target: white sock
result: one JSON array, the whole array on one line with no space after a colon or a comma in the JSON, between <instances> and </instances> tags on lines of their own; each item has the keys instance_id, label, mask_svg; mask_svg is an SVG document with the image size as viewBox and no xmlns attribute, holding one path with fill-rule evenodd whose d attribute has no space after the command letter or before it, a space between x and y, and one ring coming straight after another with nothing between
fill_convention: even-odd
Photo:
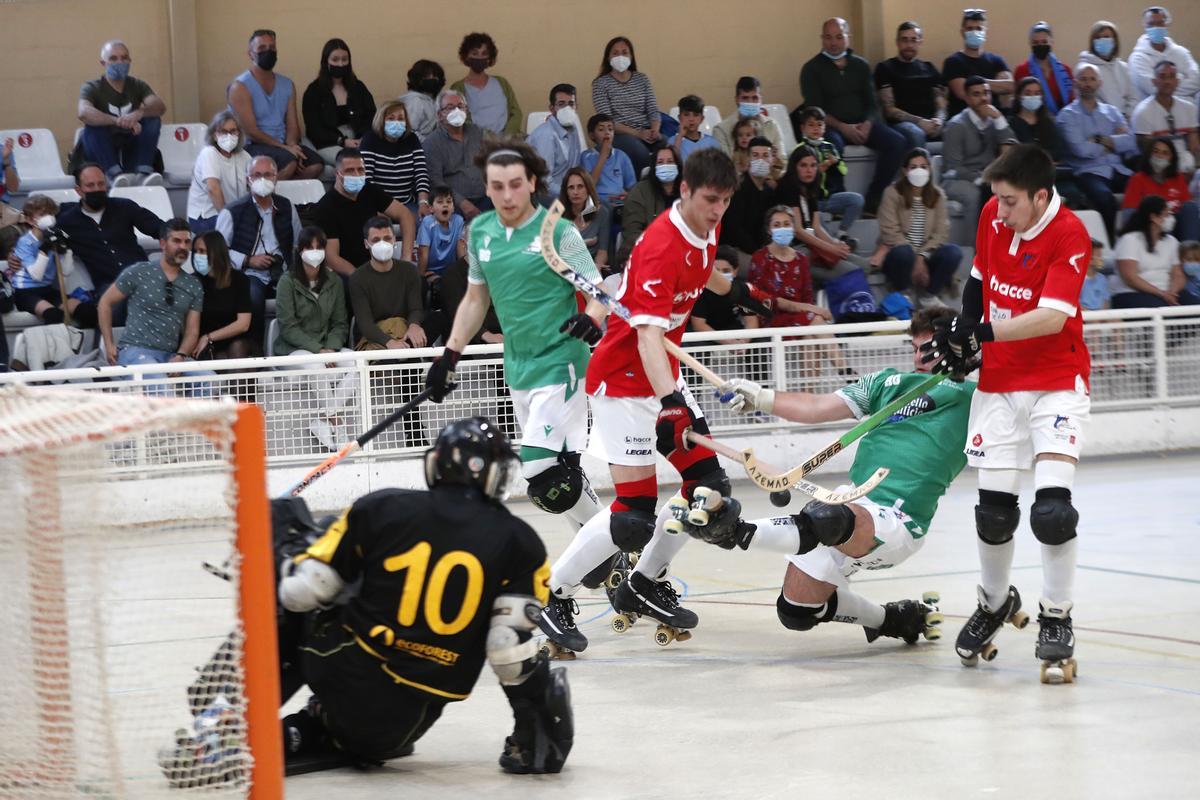
<instances>
[{"instance_id":1,"label":"white sock","mask_svg":"<svg viewBox=\"0 0 1200 800\"><path fill-rule=\"evenodd\" d=\"M837 589L838 603L834 621L860 625L871 628L878 628L882 625L885 615L884 607L846 588Z\"/></svg>"},{"instance_id":2,"label":"white sock","mask_svg":"<svg viewBox=\"0 0 1200 800\"><path fill-rule=\"evenodd\" d=\"M750 521L756 526L756 530L750 542L749 550L769 551L794 555L798 552L800 545L800 538L797 526L793 518L787 515L776 517L759 519Z\"/></svg>"},{"instance_id":3,"label":"white sock","mask_svg":"<svg viewBox=\"0 0 1200 800\"><path fill-rule=\"evenodd\" d=\"M996 609L1007 599L1010 583L1010 575L1015 549L1015 538L998 545L987 543L977 537L978 548L981 566L981 583L989 609Z\"/></svg>"},{"instance_id":4,"label":"white sock","mask_svg":"<svg viewBox=\"0 0 1200 800\"><path fill-rule=\"evenodd\" d=\"M613 543L610 528L611 509L603 509L587 521L552 567L550 587L558 597L570 597L577 591L584 576L618 551L617 546Z\"/></svg>"},{"instance_id":5,"label":"white sock","mask_svg":"<svg viewBox=\"0 0 1200 800\"><path fill-rule=\"evenodd\" d=\"M1064 603L1072 600L1077 557L1077 538L1073 538L1063 544L1059 545L1042 544L1043 586L1042 596L1057 603Z\"/></svg>"},{"instance_id":6,"label":"white sock","mask_svg":"<svg viewBox=\"0 0 1200 800\"><path fill-rule=\"evenodd\" d=\"M581 528L586 522L598 514L602 509L600 502L585 474L583 478L582 490L576 504L565 512L566 516L571 519L576 526Z\"/></svg>"},{"instance_id":7,"label":"white sock","mask_svg":"<svg viewBox=\"0 0 1200 800\"><path fill-rule=\"evenodd\" d=\"M664 577L672 560L688 541L690 537L685 534L669 534L664 530L664 522L671 517L670 509L664 505L657 515L653 537L642 553L634 570L654 580L659 580Z\"/></svg>"}]
</instances>

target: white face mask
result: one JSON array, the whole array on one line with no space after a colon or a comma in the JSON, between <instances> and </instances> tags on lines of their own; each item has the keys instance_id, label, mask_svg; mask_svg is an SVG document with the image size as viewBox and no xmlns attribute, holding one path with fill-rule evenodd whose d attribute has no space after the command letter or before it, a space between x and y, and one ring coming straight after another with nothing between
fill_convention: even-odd
<instances>
[{"instance_id":1,"label":"white face mask","mask_svg":"<svg viewBox=\"0 0 1200 800\"><path fill-rule=\"evenodd\" d=\"M462 108L456 108L446 114L446 122L453 127L458 128L464 125L467 118L467 114Z\"/></svg>"},{"instance_id":2,"label":"white face mask","mask_svg":"<svg viewBox=\"0 0 1200 800\"><path fill-rule=\"evenodd\" d=\"M609 63L613 70L620 72L626 71L631 65L631 59L627 56L619 55L611 58Z\"/></svg>"},{"instance_id":3,"label":"white face mask","mask_svg":"<svg viewBox=\"0 0 1200 800\"><path fill-rule=\"evenodd\" d=\"M921 188L928 184L930 179L930 170L918 167L908 171L907 178L910 184L917 188Z\"/></svg>"},{"instance_id":4,"label":"white face mask","mask_svg":"<svg viewBox=\"0 0 1200 800\"><path fill-rule=\"evenodd\" d=\"M394 243L387 241L378 241L371 246L370 251L373 259L380 262L387 262L392 260L394 253Z\"/></svg>"},{"instance_id":5,"label":"white face mask","mask_svg":"<svg viewBox=\"0 0 1200 800\"><path fill-rule=\"evenodd\" d=\"M308 249L301 252L301 260L307 265L311 267L317 267L321 265L325 258L325 252L321 249Z\"/></svg>"},{"instance_id":6,"label":"white face mask","mask_svg":"<svg viewBox=\"0 0 1200 800\"><path fill-rule=\"evenodd\" d=\"M216 137L216 143L220 149L227 153L232 153L236 148L240 137L236 134L221 134Z\"/></svg>"},{"instance_id":7,"label":"white face mask","mask_svg":"<svg viewBox=\"0 0 1200 800\"><path fill-rule=\"evenodd\" d=\"M555 112L555 116L560 125L567 128L572 128L578 123L578 116L575 109L570 107L564 107L559 109Z\"/></svg>"},{"instance_id":8,"label":"white face mask","mask_svg":"<svg viewBox=\"0 0 1200 800\"><path fill-rule=\"evenodd\" d=\"M34 221L37 228L43 231L50 229L56 224L56 217L53 215L41 215Z\"/></svg>"},{"instance_id":9,"label":"white face mask","mask_svg":"<svg viewBox=\"0 0 1200 800\"><path fill-rule=\"evenodd\" d=\"M1162 220L1160 224L1161 229L1164 234L1169 234L1174 230L1175 224L1175 217L1169 213Z\"/></svg>"},{"instance_id":10,"label":"white face mask","mask_svg":"<svg viewBox=\"0 0 1200 800\"><path fill-rule=\"evenodd\" d=\"M263 178L258 178L251 181L250 186L251 192L258 197L267 197L273 194L275 189L275 182L269 179Z\"/></svg>"},{"instance_id":11,"label":"white face mask","mask_svg":"<svg viewBox=\"0 0 1200 800\"><path fill-rule=\"evenodd\" d=\"M768 176L771 170L771 161L763 159L752 159L749 165L749 173L754 177L762 178Z\"/></svg>"}]
</instances>

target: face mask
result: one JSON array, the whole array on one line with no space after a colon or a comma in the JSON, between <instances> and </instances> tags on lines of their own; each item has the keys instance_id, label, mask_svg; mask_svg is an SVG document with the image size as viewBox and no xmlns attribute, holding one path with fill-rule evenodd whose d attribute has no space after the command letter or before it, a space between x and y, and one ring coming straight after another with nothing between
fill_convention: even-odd
<instances>
[{"instance_id":1,"label":"face mask","mask_svg":"<svg viewBox=\"0 0 1200 800\"><path fill-rule=\"evenodd\" d=\"M365 186L366 180L365 176L343 176L343 187L345 191L351 194L356 194L362 191Z\"/></svg>"},{"instance_id":2,"label":"face mask","mask_svg":"<svg viewBox=\"0 0 1200 800\"><path fill-rule=\"evenodd\" d=\"M1165 27L1151 27L1146 29L1147 36L1151 43L1156 44L1164 44L1167 37L1168 29Z\"/></svg>"},{"instance_id":3,"label":"face mask","mask_svg":"<svg viewBox=\"0 0 1200 800\"><path fill-rule=\"evenodd\" d=\"M84 203L92 210L100 210L104 208L107 202L108 196L107 190L100 190L96 191L90 191L83 194Z\"/></svg>"},{"instance_id":4,"label":"face mask","mask_svg":"<svg viewBox=\"0 0 1200 800\"><path fill-rule=\"evenodd\" d=\"M986 34L981 31L969 31L964 34L964 41L968 48L973 49L978 49L983 46L986 40Z\"/></svg>"},{"instance_id":5,"label":"face mask","mask_svg":"<svg viewBox=\"0 0 1200 800\"><path fill-rule=\"evenodd\" d=\"M1092 43L1094 52L1102 58L1108 58L1113 52L1115 48L1115 43L1113 38L1109 37L1095 38Z\"/></svg>"},{"instance_id":6,"label":"face mask","mask_svg":"<svg viewBox=\"0 0 1200 800\"><path fill-rule=\"evenodd\" d=\"M628 56L620 55L611 58L609 63L613 70L620 72L626 71L631 65L631 60Z\"/></svg>"},{"instance_id":7,"label":"face mask","mask_svg":"<svg viewBox=\"0 0 1200 800\"><path fill-rule=\"evenodd\" d=\"M302 261L307 265L311 267L317 267L321 265L325 258L325 254L324 250L318 249L309 249L302 251L301 256Z\"/></svg>"},{"instance_id":8,"label":"face mask","mask_svg":"<svg viewBox=\"0 0 1200 800\"><path fill-rule=\"evenodd\" d=\"M1038 60L1045 60L1050 54L1053 48L1049 45L1036 45L1031 47L1032 55Z\"/></svg>"},{"instance_id":9,"label":"face mask","mask_svg":"<svg viewBox=\"0 0 1200 800\"><path fill-rule=\"evenodd\" d=\"M908 182L916 188L922 188L928 184L930 179L930 170L919 167L908 171L907 176Z\"/></svg>"},{"instance_id":10,"label":"face mask","mask_svg":"<svg viewBox=\"0 0 1200 800\"><path fill-rule=\"evenodd\" d=\"M384 124L384 131L387 136L395 138L403 137L407 129L406 122L401 120L386 120Z\"/></svg>"},{"instance_id":11,"label":"face mask","mask_svg":"<svg viewBox=\"0 0 1200 800\"><path fill-rule=\"evenodd\" d=\"M467 116L466 112L460 108L456 108L446 114L446 120L449 125L456 128L461 127L465 124Z\"/></svg>"},{"instance_id":12,"label":"face mask","mask_svg":"<svg viewBox=\"0 0 1200 800\"><path fill-rule=\"evenodd\" d=\"M1160 225L1161 229L1164 234L1168 234L1172 232L1175 226L1175 217L1169 214L1161 221Z\"/></svg>"},{"instance_id":13,"label":"face mask","mask_svg":"<svg viewBox=\"0 0 1200 800\"><path fill-rule=\"evenodd\" d=\"M1170 158L1156 157L1150 157L1150 165L1155 172L1163 172L1170 166Z\"/></svg>"},{"instance_id":14,"label":"face mask","mask_svg":"<svg viewBox=\"0 0 1200 800\"><path fill-rule=\"evenodd\" d=\"M439 79L432 77L422 79L418 84L417 88L420 92L433 96L442 88L442 83Z\"/></svg>"},{"instance_id":15,"label":"face mask","mask_svg":"<svg viewBox=\"0 0 1200 800\"><path fill-rule=\"evenodd\" d=\"M559 108L555 113L555 117L561 126L569 128L574 127L578 121L578 116L575 109L568 107Z\"/></svg>"},{"instance_id":16,"label":"face mask","mask_svg":"<svg viewBox=\"0 0 1200 800\"><path fill-rule=\"evenodd\" d=\"M467 58L465 64L472 70L476 72L482 72L488 68L489 64L489 59L485 58Z\"/></svg>"},{"instance_id":17,"label":"face mask","mask_svg":"<svg viewBox=\"0 0 1200 800\"><path fill-rule=\"evenodd\" d=\"M209 262L206 254L201 254L193 253L192 258L192 263L195 273L205 277L209 272Z\"/></svg>"},{"instance_id":18,"label":"face mask","mask_svg":"<svg viewBox=\"0 0 1200 800\"><path fill-rule=\"evenodd\" d=\"M255 63L261 69L265 71L271 71L276 64L278 55L276 50L268 50L255 53Z\"/></svg>"},{"instance_id":19,"label":"face mask","mask_svg":"<svg viewBox=\"0 0 1200 800\"><path fill-rule=\"evenodd\" d=\"M45 231L53 227L56 223L56 217L53 215L42 215L35 220L35 224L38 229Z\"/></svg>"},{"instance_id":20,"label":"face mask","mask_svg":"<svg viewBox=\"0 0 1200 800\"><path fill-rule=\"evenodd\" d=\"M250 186L251 192L258 197L267 197L273 194L275 187L275 182L266 178L257 178L251 181Z\"/></svg>"},{"instance_id":21,"label":"face mask","mask_svg":"<svg viewBox=\"0 0 1200 800\"><path fill-rule=\"evenodd\" d=\"M776 228L771 230L771 238L774 244L781 246L788 246L794 241L794 231L790 228Z\"/></svg>"},{"instance_id":22,"label":"face mask","mask_svg":"<svg viewBox=\"0 0 1200 800\"><path fill-rule=\"evenodd\" d=\"M678 177L678 167L674 164L659 164L655 166L655 175L660 181L666 183L672 182Z\"/></svg>"},{"instance_id":23,"label":"face mask","mask_svg":"<svg viewBox=\"0 0 1200 800\"><path fill-rule=\"evenodd\" d=\"M391 261L394 254L394 243L387 241L378 241L371 246L370 251L373 259L380 262L386 262Z\"/></svg>"},{"instance_id":24,"label":"face mask","mask_svg":"<svg viewBox=\"0 0 1200 800\"><path fill-rule=\"evenodd\" d=\"M822 53L824 56L832 60L838 60L846 56L848 51L846 50L836 53L832 53L828 51L823 50Z\"/></svg>"},{"instance_id":25,"label":"face mask","mask_svg":"<svg viewBox=\"0 0 1200 800\"><path fill-rule=\"evenodd\" d=\"M329 75L334 78L343 79L350 75L350 65L342 65L332 66L332 65L328 67Z\"/></svg>"},{"instance_id":26,"label":"face mask","mask_svg":"<svg viewBox=\"0 0 1200 800\"><path fill-rule=\"evenodd\" d=\"M119 81L124 80L128 75L130 70L131 64L127 62L120 62L118 63L111 63L106 65L106 75L110 80Z\"/></svg>"},{"instance_id":27,"label":"face mask","mask_svg":"<svg viewBox=\"0 0 1200 800\"><path fill-rule=\"evenodd\" d=\"M1043 98L1040 96L1021 96L1021 105L1026 111L1035 112L1041 108L1043 104Z\"/></svg>"},{"instance_id":28,"label":"face mask","mask_svg":"<svg viewBox=\"0 0 1200 800\"><path fill-rule=\"evenodd\" d=\"M226 153L231 153L237 148L239 137L237 134L221 134L216 137L217 146Z\"/></svg>"},{"instance_id":29,"label":"face mask","mask_svg":"<svg viewBox=\"0 0 1200 800\"><path fill-rule=\"evenodd\" d=\"M754 118L759 116L761 111L761 104L752 102L743 102L738 104L738 108L739 116L743 118Z\"/></svg>"},{"instance_id":30,"label":"face mask","mask_svg":"<svg viewBox=\"0 0 1200 800\"><path fill-rule=\"evenodd\" d=\"M749 165L749 173L754 177L763 178L769 175L771 168L771 161L763 159L752 159Z\"/></svg>"},{"instance_id":31,"label":"face mask","mask_svg":"<svg viewBox=\"0 0 1200 800\"><path fill-rule=\"evenodd\" d=\"M1183 262L1182 267L1185 273L1189 276L1195 278L1200 276L1200 262L1192 261Z\"/></svg>"}]
</instances>

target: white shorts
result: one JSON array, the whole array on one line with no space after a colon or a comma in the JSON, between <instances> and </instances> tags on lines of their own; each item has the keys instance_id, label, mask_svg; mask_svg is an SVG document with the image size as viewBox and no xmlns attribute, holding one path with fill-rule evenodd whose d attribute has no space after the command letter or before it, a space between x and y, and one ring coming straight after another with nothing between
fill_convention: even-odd
<instances>
[{"instance_id":1,"label":"white shorts","mask_svg":"<svg viewBox=\"0 0 1200 800\"><path fill-rule=\"evenodd\" d=\"M662 405L656 397L623 397L591 396L590 400L595 434L595 441L608 463L623 466L653 466L656 462L656 449L655 424ZM699 419L704 417L685 383L680 379L676 387L684 396L688 406Z\"/></svg>"},{"instance_id":2,"label":"white shorts","mask_svg":"<svg viewBox=\"0 0 1200 800\"><path fill-rule=\"evenodd\" d=\"M554 384L527 390L510 389L515 412L522 431L522 445L543 448L558 453L565 449L570 452L582 452L586 449L588 432L587 400L581 381L576 384L575 391L568 394L569 385L565 384Z\"/></svg>"},{"instance_id":3,"label":"white shorts","mask_svg":"<svg viewBox=\"0 0 1200 800\"><path fill-rule=\"evenodd\" d=\"M866 555L856 558L847 555L832 547L819 546L807 553L788 557L789 562L812 578L841 587L849 585L846 579L861 569L868 570L880 570L897 566L914 554L923 546L924 537L914 537L908 526L913 520L897 507L882 506L865 497L852 503L865 509L871 514L875 529L876 546ZM838 491L848 490L851 486L839 487Z\"/></svg>"},{"instance_id":4,"label":"white shorts","mask_svg":"<svg viewBox=\"0 0 1200 800\"><path fill-rule=\"evenodd\" d=\"M1021 391L1002 393L987 393L976 390L972 399L965 452L971 467L988 469L1029 469L1036 454L1052 453L1079 458L1083 442L1083 430L1090 417L1090 398L1081 385L1078 391Z\"/></svg>"}]
</instances>

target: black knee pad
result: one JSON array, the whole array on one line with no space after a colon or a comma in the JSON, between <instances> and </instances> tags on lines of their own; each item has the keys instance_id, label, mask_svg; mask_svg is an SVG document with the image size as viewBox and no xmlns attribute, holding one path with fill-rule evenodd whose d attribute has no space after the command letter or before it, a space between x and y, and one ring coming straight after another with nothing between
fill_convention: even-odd
<instances>
[{"instance_id":1,"label":"black knee pad","mask_svg":"<svg viewBox=\"0 0 1200 800\"><path fill-rule=\"evenodd\" d=\"M552 514L561 514L575 506L583 491L585 477L581 467L561 462L529 479L527 492L530 500L540 509Z\"/></svg>"},{"instance_id":2,"label":"black knee pad","mask_svg":"<svg viewBox=\"0 0 1200 800\"><path fill-rule=\"evenodd\" d=\"M829 546L836 546L844 543L850 539L854 531L855 519L853 510L847 505L833 505L814 500L808 503L799 514L793 516L801 533L802 544L806 538L815 537L817 543Z\"/></svg>"},{"instance_id":3,"label":"black knee pad","mask_svg":"<svg viewBox=\"0 0 1200 800\"><path fill-rule=\"evenodd\" d=\"M1020 521L1020 513L1017 496L1010 493L980 490L980 502L975 508L976 527L979 538L988 544L999 545L1010 541Z\"/></svg>"},{"instance_id":4,"label":"black knee pad","mask_svg":"<svg viewBox=\"0 0 1200 800\"><path fill-rule=\"evenodd\" d=\"M613 512L610 518L610 532L614 543L622 552L629 552L643 549L653 536L656 518L654 513L636 509Z\"/></svg>"},{"instance_id":5,"label":"black knee pad","mask_svg":"<svg viewBox=\"0 0 1200 800\"><path fill-rule=\"evenodd\" d=\"M1068 489L1053 487L1038 490L1031 511L1030 523L1034 534L1039 542L1050 545L1062 545L1074 538L1077 534L1078 513L1071 503L1071 493Z\"/></svg>"},{"instance_id":6,"label":"black knee pad","mask_svg":"<svg viewBox=\"0 0 1200 800\"><path fill-rule=\"evenodd\" d=\"M777 599L777 614L782 625L790 630L804 631L809 630L821 623L833 619L837 608L837 595L836 590L826 602L824 608L812 608L796 605L787 601L782 592Z\"/></svg>"},{"instance_id":7,"label":"black knee pad","mask_svg":"<svg viewBox=\"0 0 1200 800\"><path fill-rule=\"evenodd\" d=\"M687 474L682 475L685 481L685 498L690 501L693 499L692 494L697 487L706 487L714 490L724 497L728 497L732 495L731 483L724 469L719 467L713 468L704 462L700 462L694 467L707 467L703 473L694 478ZM690 468L684 472L692 472Z\"/></svg>"}]
</instances>

